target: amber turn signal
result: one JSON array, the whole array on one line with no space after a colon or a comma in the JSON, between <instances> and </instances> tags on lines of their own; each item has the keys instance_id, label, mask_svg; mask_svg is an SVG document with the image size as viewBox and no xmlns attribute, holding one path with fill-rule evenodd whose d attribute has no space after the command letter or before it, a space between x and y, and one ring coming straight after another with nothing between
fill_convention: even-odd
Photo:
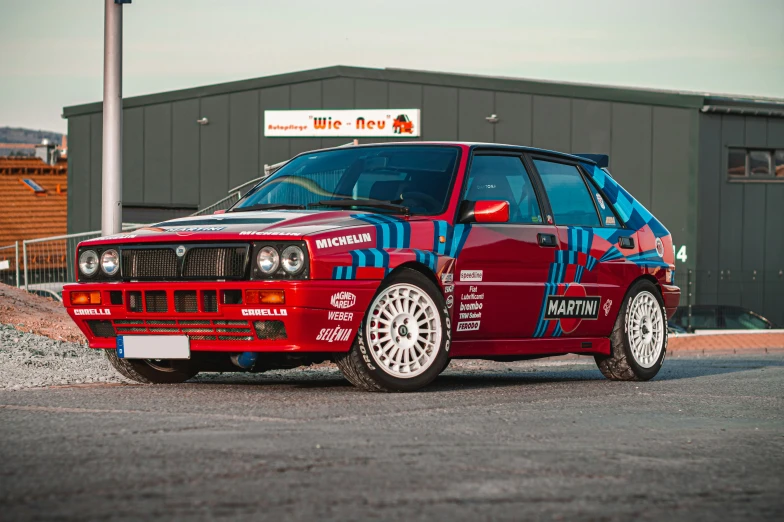
<instances>
[{"instance_id":1,"label":"amber turn signal","mask_svg":"<svg viewBox=\"0 0 784 522\"><path fill-rule=\"evenodd\" d=\"M246 290L245 295L245 304L251 305L254 304L285 304L285 295L283 290Z\"/></svg>"},{"instance_id":2,"label":"amber turn signal","mask_svg":"<svg viewBox=\"0 0 784 522\"><path fill-rule=\"evenodd\" d=\"M71 304L78 305L101 305L101 298L100 291L92 291L88 292L84 291L78 291L74 292L71 292L70 296Z\"/></svg>"}]
</instances>

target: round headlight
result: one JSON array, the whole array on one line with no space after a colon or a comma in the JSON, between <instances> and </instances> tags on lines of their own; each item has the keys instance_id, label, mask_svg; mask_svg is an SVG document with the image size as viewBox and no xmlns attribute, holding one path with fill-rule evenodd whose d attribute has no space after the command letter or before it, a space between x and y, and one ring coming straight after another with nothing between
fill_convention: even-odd
<instances>
[{"instance_id":1,"label":"round headlight","mask_svg":"<svg viewBox=\"0 0 784 522\"><path fill-rule=\"evenodd\" d=\"M101 268L104 273L109 276L113 276L118 272L119 268L119 255L117 251L113 249L111 249L104 252L101 257Z\"/></svg>"},{"instance_id":2,"label":"round headlight","mask_svg":"<svg viewBox=\"0 0 784 522\"><path fill-rule=\"evenodd\" d=\"M91 250L87 250L82 252L79 258L79 268L81 273L86 276L93 276L97 272L99 264L99 260L97 255L95 251Z\"/></svg>"},{"instance_id":3,"label":"round headlight","mask_svg":"<svg viewBox=\"0 0 784 522\"><path fill-rule=\"evenodd\" d=\"M262 272L266 274L272 274L280 267L280 260L279 255L275 247L267 246L260 250L257 256L257 265Z\"/></svg>"},{"instance_id":4,"label":"round headlight","mask_svg":"<svg viewBox=\"0 0 784 522\"><path fill-rule=\"evenodd\" d=\"M305 256L303 250L298 246L291 245L284 249L281 256L282 260L281 261L284 271L292 275L301 272L305 265Z\"/></svg>"}]
</instances>

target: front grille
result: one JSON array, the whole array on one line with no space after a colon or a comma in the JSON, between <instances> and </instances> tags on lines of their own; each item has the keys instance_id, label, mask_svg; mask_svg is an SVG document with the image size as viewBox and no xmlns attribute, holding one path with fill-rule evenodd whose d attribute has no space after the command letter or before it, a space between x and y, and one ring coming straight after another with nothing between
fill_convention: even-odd
<instances>
[{"instance_id":1,"label":"front grille","mask_svg":"<svg viewBox=\"0 0 784 522\"><path fill-rule=\"evenodd\" d=\"M177 257L173 248L158 248L154 249L122 249L122 277L128 279L151 280L157 280L176 279L178 274Z\"/></svg>"},{"instance_id":2,"label":"front grille","mask_svg":"<svg viewBox=\"0 0 784 522\"><path fill-rule=\"evenodd\" d=\"M127 293L128 301L128 310L132 312L139 312L139 313L143 311L142 300L142 295L140 291L130 291Z\"/></svg>"},{"instance_id":3,"label":"front grille","mask_svg":"<svg viewBox=\"0 0 784 522\"><path fill-rule=\"evenodd\" d=\"M197 301L197 292L194 290L179 290L181 291L174 291L175 311L181 313L194 313L198 312Z\"/></svg>"},{"instance_id":4,"label":"front grille","mask_svg":"<svg viewBox=\"0 0 784 522\"><path fill-rule=\"evenodd\" d=\"M184 278L212 278L223 279L242 278L245 274L248 250L248 246L237 246L235 247L199 247L191 248L187 253L184 260L182 274Z\"/></svg>"},{"instance_id":5,"label":"front grille","mask_svg":"<svg viewBox=\"0 0 784 522\"><path fill-rule=\"evenodd\" d=\"M145 307L147 312L158 313L164 313L168 311L168 306L166 292L164 291L145 291Z\"/></svg>"},{"instance_id":6,"label":"front grille","mask_svg":"<svg viewBox=\"0 0 784 522\"><path fill-rule=\"evenodd\" d=\"M253 324L258 338L262 340L280 340L287 339L287 333L285 327L285 325L282 321L274 320L268 321L255 321Z\"/></svg>"},{"instance_id":7,"label":"front grille","mask_svg":"<svg viewBox=\"0 0 784 522\"><path fill-rule=\"evenodd\" d=\"M248 321L236 320L181 320L165 318L153 320L133 319L134 320L122 319L111 321L94 321L108 324L117 335L130 334L148 334L152 335L161 333L187 335L191 340L249 341L254 340L252 326Z\"/></svg>"},{"instance_id":8,"label":"front grille","mask_svg":"<svg viewBox=\"0 0 784 522\"><path fill-rule=\"evenodd\" d=\"M204 312L218 312L217 291L213 290L206 290L202 292L202 308Z\"/></svg>"},{"instance_id":9,"label":"front grille","mask_svg":"<svg viewBox=\"0 0 784 522\"><path fill-rule=\"evenodd\" d=\"M211 280L242 279L246 277L250 244L234 244L216 245L187 245L169 244L152 247L127 246L121 250L122 277L126 280L155 281L186 279Z\"/></svg>"},{"instance_id":10,"label":"front grille","mask_svg":"<svg viewBox=\"0 0 784 522\"><path fill-rule=\"evenodd\" d=\"M116 333L111 321L105 320L88 320L87 323L93 334L97 337L102 337L107 338L112 337L116 337Z\"/></svg>"}]
</instances>

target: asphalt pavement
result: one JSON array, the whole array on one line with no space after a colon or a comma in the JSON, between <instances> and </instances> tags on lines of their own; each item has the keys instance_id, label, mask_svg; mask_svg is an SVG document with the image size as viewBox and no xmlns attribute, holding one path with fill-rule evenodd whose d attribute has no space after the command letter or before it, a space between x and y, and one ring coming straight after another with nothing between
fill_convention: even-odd
<instances>
[{"instance_id":1,"label":"asphalt pavement","mask_svg":"<svg viewBox=\"0 0 784 522\"><path fill-rule=\"evenodd\" d=\"M783 520L784 508L784 355L668 359L657 380L645 383L606 382L592 363L578 361L479 365L455 364L424 392L409 394L369 394L354 389L332 368L252 376L210 376L193 383L173 386L91 385L0 392L0 520L54 519L200 520L221 518L235 520L516 520L590 519L595 520Z\"/></svg>"}]
</instances>

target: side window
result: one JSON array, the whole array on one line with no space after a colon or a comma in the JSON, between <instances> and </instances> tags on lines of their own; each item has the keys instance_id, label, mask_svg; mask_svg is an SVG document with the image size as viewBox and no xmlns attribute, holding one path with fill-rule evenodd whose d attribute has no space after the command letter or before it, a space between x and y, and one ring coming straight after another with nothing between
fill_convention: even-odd
<instances>
[{"instance_id":1,"label":"side window","mask_svg":"<svg viewBox=\"0 0 784 522\"><path fill-rule=\"evenodd\" d=\"M716 315L717 309L713 307L705 308L692 308L691 326L695 329L714 329L718 328L717 313Z\"/></svg>"},{"instance_id":2,"label":"side window","mask_svg":"<svg viewBox=\"0 0 784 522\"><path fill-rule=\"evenodd\" d=\"M609 202L605 200L598 189L590 178L587 178L589 189L599 211L602 225L609 228L621 228L621 224L613 211Z\"/></svg>"},{"instance_id":3,"label":"side window","mask_svg":"<svg viewBox=\"0 0 784 522\"><path fill-rule=\"evenodd\" d=\"M465 200L472 201L502 200L510 202L510 223L538 224L543 222L540 209L531 180L520 157L507 156L476 155L473 159L469 175Z\"/></svg>"},{"instance_id":4,"label":"side window","mask_svg":"<svg viewBox=\"0 0 784 522\"><path fill-rule=\"evenodd\" d=\"M764 320L741 309L733 308L724 308L723 312L725 325L725 328L730 329L767 329L768 325Z\"/></svg>"},{"instance_id":5,"label":"side window","mask_svg":"<svg viewBox=\"0 0 784 522\"><path fill-rule=\"evenodd\" d=\"M553 212L556 224L561 225L583 226L588 227L597 227L601 226L592 198L578 169L574 166L543 160L535 159L534 163L545 187Z\"/></svg>"}]
</instances>

